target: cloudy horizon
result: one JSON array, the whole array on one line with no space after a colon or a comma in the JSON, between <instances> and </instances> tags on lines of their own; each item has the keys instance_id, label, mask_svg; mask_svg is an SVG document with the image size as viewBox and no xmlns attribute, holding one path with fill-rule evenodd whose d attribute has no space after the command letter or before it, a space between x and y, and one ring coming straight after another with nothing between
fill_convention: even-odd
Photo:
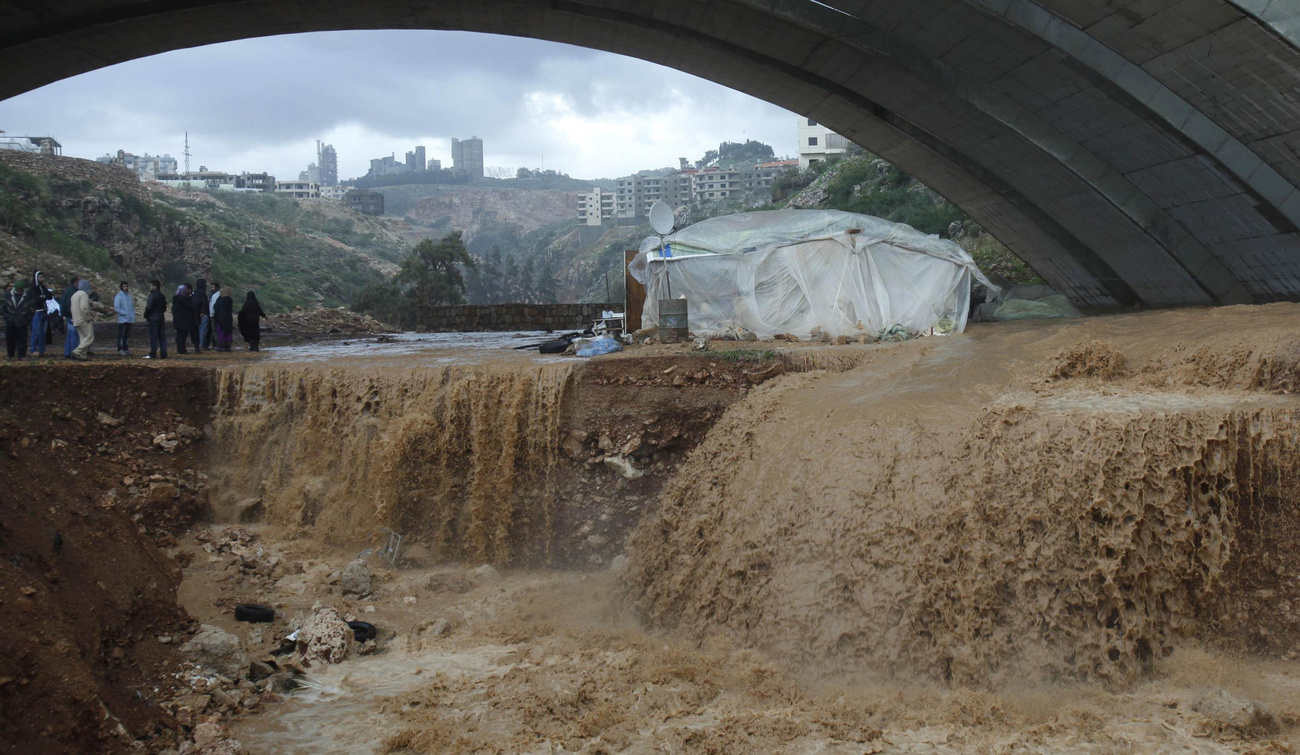
<instances>
[{"instance_id":1,"label":"cloudy horizon","mask_svg":"<svg viewBox=\"0 0 1300 755\"><path fill-rule=\"evenodd\" d=\"M340 180L365 175L370 159L395 154L399 161L419 143L426 147L427 157L450 167L450 138L482 137L487 168L552 168L581 179L611 178L644 169L676 166L679 156L694 160L723 141L762 140L780 156L796 153L795 117L786 110L694 76L640 60L563 44L466 32L426 31L349 31L258 38L174 51L93 71L0 102L0 127L10 135L48 135L60 140L65 155L93 158L122 149L136 154L171 154L183 165L184 132L189 131L191 166L231 172L269 172L286 181L315 161L315 140L333 144L338 152Z\"/></svg>"}]
</instances>

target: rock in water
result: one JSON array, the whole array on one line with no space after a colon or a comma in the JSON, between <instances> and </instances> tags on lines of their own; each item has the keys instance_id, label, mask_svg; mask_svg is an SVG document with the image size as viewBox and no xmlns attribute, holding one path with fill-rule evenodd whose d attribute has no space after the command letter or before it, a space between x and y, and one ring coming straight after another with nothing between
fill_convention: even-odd
<instances>
[{"instance_id":1,"label":"rock in water","mask_svg":"<svg viewBox=\"0 0 1300 755\"><path fill-rule=\"evenodd\" d=\"M233 678L239 677L248 662L248 658L238 637L216 626L204 624L199 632L182 647L183 651L189 654L200 664L214 671Z\"/></svg>"},{"instance_id":2,"label":"rock in water","mask_svg":"<svg viewBox=\"0 0 1300 755\"><path fill-rule=\"evenodd\" d=\"M1277 733L1280 729L1277 719L1264 706L1249 698L1231 693L1222 689L1215 689L1202 694L1192 706L1195 711L1206 717L1208 724L1219 731L1231 730L1250 735L1269 735Z\"/></svg>"},{"instance_id":3,"label":"rock in water","mask_svg":"<svg viewBox=\"0 0 1300 755\"><path fill-rule=\"evenodd\" d=\"M353 632L339 611L331 607L327 607L320 610L309 619L298 632L297 641L297 652L300 658L307 661L322 661L328 663L337 663L343 661L353 651L354 639Z\"/></svg>"},{"instance_id":4,"label":"rock in water","mask_svg":"<svg viewBox=\"0 0 1300 755\"><path fill-rule=\"evenodd\" d=\"M340 577L340 583L344 594L352 594L363 595L371 592L371 574L368 568L360 558L347 564Z\"/></svg>"}]
</instances>

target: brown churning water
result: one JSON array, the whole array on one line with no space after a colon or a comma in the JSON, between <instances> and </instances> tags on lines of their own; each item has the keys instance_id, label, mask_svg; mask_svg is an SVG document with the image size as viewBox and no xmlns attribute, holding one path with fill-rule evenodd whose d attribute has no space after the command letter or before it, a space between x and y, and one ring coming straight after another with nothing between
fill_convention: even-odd
<instances>
[{"instance_id":1,"label":"brown churning water","mask_svg":"<svg viewBox=\"0 0 1300 755\"><path fill-rule=\"evenodd\" d=\"M626 587L643 619L697 638L720 634L809 668L925 676L973 685L1023 679L1078 679L1127 683L1187 637L1281 653L1296 639L1300 592L1292 537L1299 533L1300 402L1288 394L1300 379L1300 308L1290 304L971 328L966 335L880 347L871 362L841 375L789 375L764 386L730 410L664 491L660 508L634 534Z\"/></svg>"},{"instance_id":2,"label":"brown churning water","mask_svg":"<svg viewBox=\"0 0 1300 755\"><path fill-rule=\"evenodd\" d=\"M520 549L547 548L551 505L548 484L557 456L562 400L572 376L572 366L521 361L472 365L411 367L350 365L332 366L269 363L219 372L215 486L227 506L247 497L261 497L268 521L307 527L319 539L340 544L372 542L384 526L432 544L436 557L506 564L521 556ZM526 554L544 562L546 553Z\"/></svg>"}]
</instances>

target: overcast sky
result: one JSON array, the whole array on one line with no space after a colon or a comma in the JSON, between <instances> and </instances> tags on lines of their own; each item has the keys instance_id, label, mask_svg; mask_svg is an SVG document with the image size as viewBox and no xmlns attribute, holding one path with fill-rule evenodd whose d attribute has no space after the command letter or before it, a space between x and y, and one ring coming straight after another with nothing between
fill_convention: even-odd
<instances>
[{"instance_id":1,"label":"overcast sky","mask_svg":"<svg viewBox=\"0 0 1300 755\"><path fill-rule=\"evenodd\" d=\"M193 166L236 173L268 171L281 178L294 178L314 160L316 138L336 146L341 179L365 174L370 158L396 153L399 160L418 143L450 166L450 138L482 137L486 166L554 168L579 178L614 177L645 168L675 166L677 157L696 159L723 140L757 139L772 145L778 156L796 152L795 117L785 110L687 74L634 59L550 42L457 32L413 31L354 31L252 39L173 52L120 64L56 83L0 103L0 128L10 135L51 135L60 141L66 155L92 158L121 149L138 154L168 153L181 160L185 130L189 132Z\"/></svg>"}]
</instances>

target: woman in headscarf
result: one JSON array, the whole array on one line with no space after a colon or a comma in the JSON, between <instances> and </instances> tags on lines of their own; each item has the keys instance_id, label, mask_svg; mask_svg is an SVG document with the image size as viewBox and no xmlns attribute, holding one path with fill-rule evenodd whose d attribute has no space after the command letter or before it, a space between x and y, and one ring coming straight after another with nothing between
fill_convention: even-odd
<instances>
[{"instance_id":1,"label":"woman in headscarf","mask_svg":"<svg viewBox=\"0 0 1300 755\"><path fill-rule=\"evenodd\" d=\"M183 355L188 353L186 349L186 342L197 327L196 315L189 286L183 283L178 286L172 301L172 309L173 325L176 332L177 353ZM198 341L194 339L193 345L196 353L200 353L201 351Z\"/></svg>"},{"instance_id":2,"label":"woman in headscarf","mask_svg":"<svg viewBox=\"0 0 1300 755\"><path fill-rule=\"evenodd\" d=\"M260 333L259 318L265 318L266 316L253 292L249 290L242 308L238 313L238 324L239 330L250 351L259 351Z\"/></svg>"},{"instance_id":3,"label":"woman in headscarf","mask_svg":"<svg viewBox=\"0 0 1300 755\"><path fill-rule=\"evenodd\" d=\"M216 330L217 350L229 352L233 341L233 302L227 289L222 290L213 308L213 318Z\"/></svg>"}]
</instances>

